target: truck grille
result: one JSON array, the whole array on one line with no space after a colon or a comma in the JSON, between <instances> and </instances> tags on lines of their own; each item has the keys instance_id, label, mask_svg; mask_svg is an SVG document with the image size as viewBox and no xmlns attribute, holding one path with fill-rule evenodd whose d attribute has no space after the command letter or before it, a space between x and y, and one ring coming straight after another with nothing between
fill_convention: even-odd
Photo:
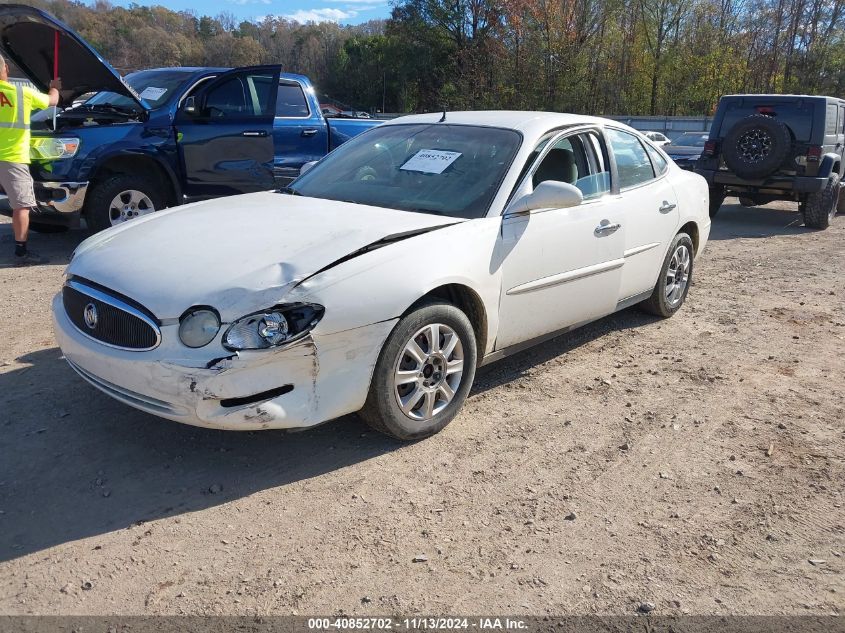
<instances>
[{"instance_id":1,"label":"truck grille","mask_svg":"<svg viewBox=\"0 0 845 633\"><path fill-rule=\"evenodd\" d=\"M70 279L63 288L63 304L68 317L77 329L86 336L109 346L132 351L146 351L158 346L161 336L159 327L151 315L145 313L142 309L104 291Z\"/></svg>"}]
</instances>

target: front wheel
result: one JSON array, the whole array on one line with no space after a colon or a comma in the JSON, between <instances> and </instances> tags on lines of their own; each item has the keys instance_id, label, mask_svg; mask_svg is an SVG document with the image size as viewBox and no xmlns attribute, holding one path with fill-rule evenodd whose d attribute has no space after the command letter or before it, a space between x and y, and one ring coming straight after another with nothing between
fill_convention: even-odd
<instances>
[{"instance_id":1,"label":"front wheel","mask_svg":"<svg viewBox=\"0 0 845 633\"><path fill-rule=\"evenodd\" d=\"M165 199L161 192L161 185L151 178L141 175L115 174L96 184L88 196L85 206L85 216L90 229L95 232L119 225L141 216L149 214L165 207Z\"/></svg>"},{"instance_id":2,"label":"front wheel","mask_svg":"<svg viewBox=\"0 0 845 633\"><path fill-rule=\"evenodd\" d=\"M692 278L694 255L694 247L690 236L685 233L679 233L674 238L662 265L659 278L650 297L640 304L643 309L651 313L664 318L668 318L675 314L683 304L687 296Z\"/></svg>"},{"instance_id":3,"label":"front wheel","mask_svg":"<svg viewBox=\"0 0 845 633\"><path fill-rule=\"evenodd\" d=\"M469 393L474 377L477 358L476 340L471 323L463 312L451 304L437 302L423 305L401 319L388 337L376 363L368 397L359 414L372 428L401 440L413 440L425 438L442 430L456 415Z\"/></svg>"}]
</instances>

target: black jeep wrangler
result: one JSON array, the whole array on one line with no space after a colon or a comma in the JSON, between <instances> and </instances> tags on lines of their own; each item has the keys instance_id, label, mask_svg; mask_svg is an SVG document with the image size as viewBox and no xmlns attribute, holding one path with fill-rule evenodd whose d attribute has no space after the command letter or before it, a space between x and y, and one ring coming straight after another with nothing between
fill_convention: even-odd
<instances>
[{"instance_id":1,"label":"black jeep wrangler","mask_svg":"<svg viewBox=\"0 0 845 633\"><path fill-rule=\"evenodd\" d=\"M727 194L737 196L743 206L762 205L774 200L793 200L798 202L806 227L826 229L837 211L845 212L845 198L843 176L845 168L845 100L830 97L795 95L724 95L720 100L707 141L694 170L707 179L710 186L710 216L715 216Z\"/></svg>"}]
</instances>

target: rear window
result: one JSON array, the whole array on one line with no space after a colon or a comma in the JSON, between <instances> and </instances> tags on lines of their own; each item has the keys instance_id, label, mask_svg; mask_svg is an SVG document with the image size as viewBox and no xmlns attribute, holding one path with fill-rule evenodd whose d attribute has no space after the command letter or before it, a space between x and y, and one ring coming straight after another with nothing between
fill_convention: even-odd
<instances>
[{"instance_id":1,"label":"rear window","mask_svg":"<svg viewBox=\"0 0 845 633\"><path fill-rule=\"evenodd\" d=\"M837 122L838 108L836 104L831 104L827 106L826 126L825 135L836 135L838 132L838 126Z\"/></svg>"},{"instance_id":2,"label":"rear window","mask_svg":"<svg viewBox=\"0 0 845 633\"><path fill-rule=\"evenodd\" d=\"M725 135L740 120L755 114L766 113L789 126L798 141L811 142L812 127L815 103L806 99L784 100L762 100L746 98L729 101L726 106L721 129L721 136Z\"/></svg>"}]
</instances>

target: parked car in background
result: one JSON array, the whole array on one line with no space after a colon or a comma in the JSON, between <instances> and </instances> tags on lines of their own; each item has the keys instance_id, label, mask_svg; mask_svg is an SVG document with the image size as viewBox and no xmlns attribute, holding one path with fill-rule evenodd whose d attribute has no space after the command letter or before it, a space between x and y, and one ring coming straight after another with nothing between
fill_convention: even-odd
<instances>
[{"instance_id":1,"label":"parked car in background","mask_svg":"<svg viewBox=\"0 0 845 633\"><path fill-rule=\"evenodd\" d=\"M711 215L716 215L725 196L736 195L744 206L765 204L774 200L797 200L807 228L826 229L838 210L845 213L845 197L843 179L845 172L845 100L825 96L745 94L724 96L720 99L706 146L694 170L707 179L711 190Z\"/></svg>"},{"instance_id":2,"label":"parked car in background","mask_svg":"<svg viewBox=\"0 0 845 633\"><path fill-rule=\"evenodd\" d=\"M663 146L662 148L677 165L686 170L692 170L703 150L708 137L707 132L686 132L682 134Z\"/></svg>"},{"instance_id":3,"label":"parked car in background","mask_svg":"<svg viewBox=\"0 0 845 633\"><path fill-rule=\"evenodd\" d=\"M302 165L318 159L342 143L380 122L342 119L329 121L323 116L308 77L281 72L279 65L238 68L165 68L135 72L122 79L84 40L62 23L36 8L19 5L0 6L0 49L43 91L52 77L53 46L58 32L63 103L70 103L83 93L97 91L93 97L58 114L54 131L51 117L42 117L40 127L32 127L32 169L38 206L31 219L36 230L54 230L77 224L82 215L94 232L164 208L196 200L269 189L287 184L297 176Z\"/></svg>"},{"instance_id":4,"label":"parked car in background","mask_svg":"<svg viewBox=\"0 0 845 633\"><path fill-rule=\"evenodd\" d=\"M696 258L707 242L710 226L707 183L698 175L682 171L633 129L610 120L566 114L515 112L441 112L398 118L352 139L303 174L283 191L243 195L152 215L82 242L69 264L65 286L53 302L54 328L65 358L84 380L125 404L178 422L234 430L307 427L356 411L375 429L407 441L436 433L455 417L471 388L476 367L633 304L668 318L681 308L689 290Z\"/></svg>"},{"instance_id":5,"label":"parked car in background","mask_svg":"<svg viewBox=\"0 0 845 633\"><path fill-rule=\"evenodd\" d=\"M658 146L662 146L666 144L670 143L670 139L661 132L651 131L645 131L641 133L655 145Z\"/></svg>"}]
</instances>

